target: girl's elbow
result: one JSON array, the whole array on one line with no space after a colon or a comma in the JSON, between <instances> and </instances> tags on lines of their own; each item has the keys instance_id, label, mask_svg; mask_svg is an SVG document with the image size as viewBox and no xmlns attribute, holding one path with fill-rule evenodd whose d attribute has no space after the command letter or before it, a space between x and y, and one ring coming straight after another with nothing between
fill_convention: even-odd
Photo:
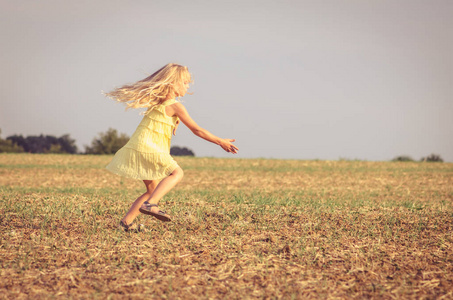
<instances>
[{"instance_id":1,"label":"girl's elbow","mask_svg":"<svg viewBox=\"0 0 453 300\"><path fill-rule=\"evenodd\" d=\"M198 136L202 135L202 131L203 133L202 129L196 128L197 129L193 129L192 132L194 135Z\"/></svg>"},{"instance_id":2,"label":"girl's elbow","mask_svg":"<svg viewBox=\"0 0 453 300\"><path fill-rule=\"evenodd\" d=\"M206 131L202 128L196 128L193 130L192 131L195 135L199 137L203 137L205 135Z\"/></svg>"}]
</instances>

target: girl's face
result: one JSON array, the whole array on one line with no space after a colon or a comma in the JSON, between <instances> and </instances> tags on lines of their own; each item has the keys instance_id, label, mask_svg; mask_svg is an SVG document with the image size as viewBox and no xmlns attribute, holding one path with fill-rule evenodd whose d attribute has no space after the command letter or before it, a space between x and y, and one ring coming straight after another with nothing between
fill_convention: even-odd
<instances>
[{"instance_id":1,"label":"girl's face","mask_svg":"<svg viewBox=\"0 0 453 300\"><path fill-rule=\"evenodd\" d=\"M185 82L181 84L179 84L179 86L176 91L176 96L181 97L182 97L186 94L187 90L189 87L189 82Z\"/></svg>"},{"instance_id":2,"label":"girl's face","mask_svg":"<svg viewBox=\"0 0 453 300\"><path fill-rule=\"evenodd\" d=\"M175 93L177 97L182 97L186 94L187 90L189 87L190 79L190 75L187 74L186 76L182 76L184 77L178 85L176 86Z\"/></svg>"}]
</instances>

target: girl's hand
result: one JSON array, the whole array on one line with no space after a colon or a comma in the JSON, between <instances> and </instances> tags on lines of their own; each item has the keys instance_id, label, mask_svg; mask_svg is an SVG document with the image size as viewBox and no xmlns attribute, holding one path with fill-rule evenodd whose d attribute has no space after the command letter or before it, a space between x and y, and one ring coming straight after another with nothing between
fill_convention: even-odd
<instances>
[{"instance_id":1,"label":"girl's hand","mask_svg":"<svg viewBox=\"0 0 453 300\"><path fill-rule=\"evenodd\" d=\"M226 152L230 152L231 153L236 154L239 149L234 145L231 143L236 141L234 140L236 139L223 139L220 141L220 145Z\"/></svg>"},{"instance_id":2,"label":"girl's hand","mask_svg":"<svg viewBox=\"0 0 453 300\"><path fill-rule=\"evenodd\" d=\"M176 122L176 124L173 130L173 135L175 136L176 135L176 131L179 125L180 121L179 118Z\"/></svg>"}]
</instances>

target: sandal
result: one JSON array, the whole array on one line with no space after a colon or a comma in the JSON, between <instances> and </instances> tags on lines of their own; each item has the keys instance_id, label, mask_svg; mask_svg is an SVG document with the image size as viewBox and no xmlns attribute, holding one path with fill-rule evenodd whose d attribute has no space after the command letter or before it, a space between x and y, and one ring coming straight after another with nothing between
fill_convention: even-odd
<instances>
[{"instance_id":1,"label":"sandal","mask_svg":"<svg viewBox=\"0 0 453 300\"><path fill-rule=\"evenodd\" d=\"M130 224L126 224L125 222L121 220L119 224L119 228L125 231L126 232L132 232L130 231L138 232L143 230L142 225L139 226L133 222Z\"/></svg>"},{"instance_id":2,"label":"sandal","mask_svg":"<svg viewBox=\"0 0 453 300\"><path fill-rule=\"evenodd\" d=\"M169 215L164 211L160 210L156 213L152 212L151 209L153 207L158 207L158 205L156 204L151 204L148 202L144 202L140 208L139 210L141 213L153 216L159 220L162 221L166 222L171 221L171 219Z\"/></svg>"}]
</instances>

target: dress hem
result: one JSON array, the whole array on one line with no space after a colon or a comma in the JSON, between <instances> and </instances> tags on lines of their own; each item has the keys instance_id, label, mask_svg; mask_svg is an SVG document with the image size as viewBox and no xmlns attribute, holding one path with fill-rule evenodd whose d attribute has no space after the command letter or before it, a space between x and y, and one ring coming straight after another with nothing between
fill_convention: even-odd
<instances>
[{"instance_id":1,"label":"dress hem","mask_svg":"<svg viewBox=\"0 0 453 300\"><path fill-rule=\"evenodd\" d=\"M171 166L170 166L166 169L164 173L165 175L161 177L150 178L142 176L135 176L131 174L121 170L108 165L104 168L106 169L112 173L113 173L122 177L139 180L161 180L169 176L175 169L179 167L177 163Z\"/></svg>"}]
</instances>

